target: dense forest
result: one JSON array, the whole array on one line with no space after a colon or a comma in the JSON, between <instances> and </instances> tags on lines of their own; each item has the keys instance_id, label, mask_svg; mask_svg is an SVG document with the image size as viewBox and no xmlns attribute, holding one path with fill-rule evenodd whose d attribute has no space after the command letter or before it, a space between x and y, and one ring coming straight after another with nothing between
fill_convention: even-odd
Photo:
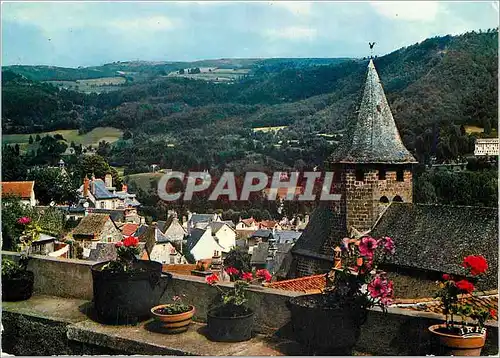
<instances>
[{"instance_id":1,"label":"dense forest","mask_svg":"<svg viewBox=\"0 0 500 358\"><path fill-rule=\"evenodd\" d=\"M174 62L151 64L139 62L120 62L92 68L66 69L42 66L12 66L2 69L2 133L30 133L60 129L77 129L84 133L97 127L108 126L124 130L124 137L111 145L104 143L99 144L99 153L111 166L124 167L125 175L149 171L151 163L176 170L209 170L218 174L227 169L242 172L250 170L280 170L321 168L326 157L332 152L348 122L354 120L366 74L367 59L253 59L200 61L187 64ZM498 30L492 29L455 36L435 37L373 59L379 74L404 143L421 163L457 161L473 152L475 138L482 136L497 136L498 90ZM117 70L131 74L125 84L112 92L87 94L58 88L43 81L54 80L71 80L116 75ZM249 75L231 83L217 83L186 78L167 77L163 75L190 66L212 66L249 69ZM424 180L435 188L422 195L423 201L431 201L444 195L438 188L443 179L430 178L430 173ZM47 148L38 153L19 153L30 157L30 163L43 164L43 156L51 157L53 149L47 138ZM281 130L258 131L254 128L284 126ZM483 132L471 132L466 129L472 125ZM18 176L15 166L7 170ZM420 188L429 188L422 178ZM149 200L145 192L142 200Z\"/></svg>"}]
</instances>

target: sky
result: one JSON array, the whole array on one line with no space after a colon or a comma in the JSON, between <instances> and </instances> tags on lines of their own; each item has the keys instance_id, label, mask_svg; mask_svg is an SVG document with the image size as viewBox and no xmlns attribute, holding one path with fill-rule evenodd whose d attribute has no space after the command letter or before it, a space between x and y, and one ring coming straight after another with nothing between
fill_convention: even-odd
<instances>
[{"instance_id":1,"label":"sky","mask_svg":"<svg viewBox=\"0 0 500 358\"><path fill-rule=\"evenodd\" d=\"M384 55L401 47L411 45L430 37L498 27L498 1L473 2L395 1L332 1L302 2L298 1L234 2L227 1L131 2L114 2L3 2L1 10L2 36L2 65L24 64L29 65L48 65L70 67L99 65L116 61L189 61L205 59L232 58L305 57L364 57L370 54L368 42L375 42L374 55Z\"/></svg>"}]
</instances>

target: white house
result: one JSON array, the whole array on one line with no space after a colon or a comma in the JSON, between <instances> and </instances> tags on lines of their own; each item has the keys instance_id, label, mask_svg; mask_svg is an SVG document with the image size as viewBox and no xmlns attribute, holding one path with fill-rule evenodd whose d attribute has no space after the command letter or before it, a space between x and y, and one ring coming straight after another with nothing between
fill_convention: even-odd
<instances>
[{"instance_id":1,"label":"white house","mask_svg":"<svg viewBox=\"0 0 500 358\"><path fill-rule=\"evenodd\" d=\"M150 260L159 262L163 264L187 264L187 261L183 255L177 251L175 247L169 242L159 243L155 244L151 252L150 256ZM142 258L147 260L147 256Z\"/></svg>"},{"instance_id":2,"label":"white house","mask_svg":"<svg viewBox=\"0 0 500 358\"><path fill-rule=\"evenodd\" d=\"M231 248L236 247L236 233L234 229L230 227L227 223L218 221L219 222L214 222L210 223L210 227L212 232L212 235L220 246L224 248L221 252L229 252Z\"/></svg>"},{"instance_id":3,"label":"white house","mask_svg":"<svg viewBox=\"0 0 500 358\"><path fill-rule=\"evenodd\" d=\"M171 241L180 241L184 240L187 235L187 231L180 223L177 217L171 215L166 222L159 221L156 226L162 231L163 235Z\"/></svg>"},{"instance_id":4,"label":"white house","mask_svg":"<svg viewBox=\"0 0 500 358\"><path fill-rule=\"evenodd\" d=\"M192 213L188 212L188 215L186 228L188 232L189 233L191 229L195 228L199 228L204 229L212 222L217 221L222 221L222 219L220 215L216 213L212 214L200 214Z\"/></svg>"},{"instance_id":5,"label":"white house","mask_svg":"<svg viewBox=\"0 0 500 358\"><path fill-rule=\"evenodd\" d=\"M36 200L34 190L35 181L19 181L17 182L1 182L1 194L3 199L6 196L14 196L20 198L22 204L32 207L36 206Z\"/></svg>"},{"instance_id":6,"label":"white house","mask_svg":"<svg viewBox=\"0 0 500 358\"><path fill-rule=\"evenodd\" d=\"M255 230L259 229L257 221L252 217L251 218L245 219L240 219L240 220L236 226L236 230L251 230L255 231Z\"/></svg>"},{"instance_id":7,"label":"white house","mask_svg":"<svg viewBox=\"0 0 500 358\"><path fill-rule=\"evenodd\" d=\"M219 244L212 235L212 231L209 225L205 230L197 228L192 228L190 234L187 239L187 248L193 256L197 261L203 259L211 259L215 251L222 252L226 249Z\"/></svg>"}]
</instances>

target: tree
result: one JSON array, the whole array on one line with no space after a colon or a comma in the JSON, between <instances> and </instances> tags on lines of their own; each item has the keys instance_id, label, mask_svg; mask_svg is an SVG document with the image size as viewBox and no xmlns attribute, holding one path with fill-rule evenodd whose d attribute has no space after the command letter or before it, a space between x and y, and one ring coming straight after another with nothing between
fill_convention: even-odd
<instances>
[{"instance_id":1,"label":"tree","mask_svg":"<svg viewBox=\"0 0 500 358\"><path fill-rule=\"evenodd\" d=\"M132 134L131 132L127 130L127 131L124 132L123 137L124 140L127 140L132 138Z\"/></svg>"},{"instance_id":2,"label":"tree","mask_svg":"<svg viewBox=\"0 0 500 358\"><path fill-rule=\"evenodd\" d=\"M33 144L33 138L30 134L29 139L29 144Z\"/></svg>"},{"instance_id":3,"label":"tree","mask_svg":"<svg viewBox=\"0 0 500 358\"><path fill-rule=\"evenodd\" d=\"M43 167L41 168L35 168L30 171L27 179L36 181L34 189L36 197L42 205L48 205L53 201L58 204L63 204L75 202L77 196L76 192L77 188L69 174L66 174L58 168Z\"/></svg>"},{"instance_id":4,"label":"tree","mask_svg":"<svg viewBox=\"0 0 500 358\"><path fill-rule=\"evenodd\" d=\"M36 134L35 141L38 142L42 139L41 138L39 134Z\"/></svg>"},{"instance_id":5,"label":"tree","mask_svg":"<svg viewBox=\"0 0 500 358\"><path fill-rule=\"evenodd\" d=\"M242 249L238 247L234 247L229 252L224 260L224 267L234 267L240 271L251 272L251 267L250 262L251 256L247 252Z\"/></svg>"},{"instance_id":6,"label":"tree","mask_svg":"<svg viewBox=\"0 0 500 358\"><path fill-rule=\"evenodd\" d=\"M121 188L122 180L116 170L110 166L104 158L98 155L88 155L83 158L77 165L75 169L77 180L82 183L84 177L87 176L90 178L93 174L97 178L104 178L107 173L111 174L113 178L113 185L118 188Z\"/></svg>"}]
</instances>

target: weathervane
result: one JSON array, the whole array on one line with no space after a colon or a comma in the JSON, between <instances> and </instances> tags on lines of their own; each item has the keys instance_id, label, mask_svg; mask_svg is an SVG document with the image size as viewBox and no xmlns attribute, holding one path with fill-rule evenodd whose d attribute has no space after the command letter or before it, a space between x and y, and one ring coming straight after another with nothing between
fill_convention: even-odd
<instances>
[{"instance_id":1,"label":"weathervane","mask_svg":"<svg viewBox=\"0 0 500 358\"><path fill-rule=\"evenodd\" d=\"M375 44L375 42L371 43L373 42L369 42L370 50L370 54L371 52L370 58L374 59L373 58L373 48Z\"/></svg>"}]
</instances>

